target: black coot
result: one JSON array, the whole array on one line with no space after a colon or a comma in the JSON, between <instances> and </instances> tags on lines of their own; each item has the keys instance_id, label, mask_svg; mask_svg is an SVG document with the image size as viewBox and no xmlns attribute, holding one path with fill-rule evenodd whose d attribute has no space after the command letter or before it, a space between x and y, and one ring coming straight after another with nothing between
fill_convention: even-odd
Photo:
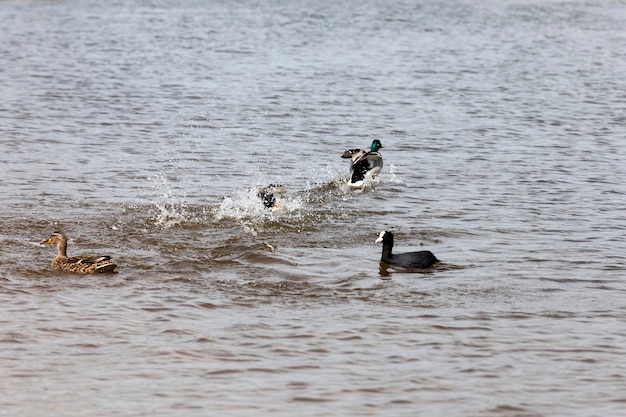
<instances>
[{"instance_id":1,"label":"black coot","mask_svg":"<svg viewBox=\"0 0 626 417\"><path fill-rule=\"evenodd\" d=\"M395 267L399 267L407 269L421 269L433 266L439 261L431 251L421 251L398 254L392 254L394 239L393 234L388 231L383 231L375 242L378 243L383 242L381 261Z\"/></svg>"}]
</instances>

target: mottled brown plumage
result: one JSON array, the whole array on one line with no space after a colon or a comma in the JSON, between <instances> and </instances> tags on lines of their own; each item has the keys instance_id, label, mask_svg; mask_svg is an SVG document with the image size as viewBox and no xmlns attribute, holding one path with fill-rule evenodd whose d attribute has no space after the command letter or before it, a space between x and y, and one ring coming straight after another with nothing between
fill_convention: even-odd
<instances>
[{"instance_id":1,"label":"mottled brown plumage","mask_svg":"<svg viewBox=\"0 0 626 417\"><path fill-rule=\"evenodd\" d=\"M66 270L74 273L83 274L113 272L117 265L110 261L110 256L77 256L68 258L66 254L67 248L67 239L61 232L54 232L48 239L40 244L56 244L58 253L51 263L51 268Z\"/></svg>"}]
</instances>

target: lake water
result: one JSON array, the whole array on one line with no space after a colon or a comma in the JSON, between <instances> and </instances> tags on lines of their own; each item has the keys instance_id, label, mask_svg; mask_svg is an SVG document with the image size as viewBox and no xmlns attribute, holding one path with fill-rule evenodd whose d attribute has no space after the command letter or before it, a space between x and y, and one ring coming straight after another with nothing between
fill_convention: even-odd
<instances>
[{"instance_id":1,"label":"lake water","mask_svg":"<svg viewBox=\"0 0 626 417\"><path fill-rule=\"evenodd\" d=\"M626 411L626 5L623 1L445 0L285 1L69 1L0 1L0 343L0 415L13 416L297 416L618 416ZM119 266L115 275L76 276L49 268L55 249L38 245L57 229L69 235L69 254L109 254ZM374 138L382 140L385 165L379 180L356 192L345 187L349 166L340 156L346 148L367 148ZM380 267L381 247L374 242L382 229L395 231L396 252L430 249L443 263L421 274ZM277 211L262 208L252 188L272 183L284 184L288 199Z\"/></svg>"}]
</instances>

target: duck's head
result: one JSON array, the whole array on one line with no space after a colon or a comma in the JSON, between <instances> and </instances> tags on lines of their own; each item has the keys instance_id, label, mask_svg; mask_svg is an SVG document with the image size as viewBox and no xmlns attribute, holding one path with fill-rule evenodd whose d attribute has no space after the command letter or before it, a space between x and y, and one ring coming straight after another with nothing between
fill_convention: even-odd
<instances>
[{"instance_id":1,"label":"duck's head","mask_svg":"<svg viewBox=\"0 0 626 417\"><path fill-rule=\"evenodd\" d=\"M384 148L384 147L380 141L381 140L376 139L372 141L371 147L371 151L373 152L377 152L379 149Z\"/></svg>"},{"instance_id":2,"label":"duck's head","mask_svg":"<svg viewBox=\"0 0 626 417\"><path fill-rule=\"evenodd\" d=\"M48 239L40 243L43 244L53 244L58 245L61 243L66 243L67 241L66 237L61 233L59 232L54 232Z\"/></svg>"},{"instance_id":3,"label":"duck's head","mask_svg":"<svg viewBox=\"0 0 626 417\"><path fill-rule=\"evenodd\" d=\"M48 239L40 243L43 244L52 244L57 246L58 256L66 256L67 244L67 238L62 233L58 232L54 232Z\"/></svg>"}]
</instances>

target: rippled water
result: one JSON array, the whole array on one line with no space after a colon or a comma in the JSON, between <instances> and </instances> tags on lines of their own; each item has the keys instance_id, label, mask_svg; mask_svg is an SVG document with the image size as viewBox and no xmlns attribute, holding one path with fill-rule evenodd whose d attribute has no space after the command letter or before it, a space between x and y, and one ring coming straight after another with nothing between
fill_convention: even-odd
<instances>
[{"instance_id":1,"label":"rippled water","mask_svg":"<svg viewBox=\"0 0 626 417\"><path fill-rule=\"evenodd\" d=\"M0 208L0 416L152 415L227 415L619 416L626 407L626 313L625 256L626 5L619 1L334 1L132 1L0 2L0 140ZM119 265L117 275L76 276L49 269L55 250L38 244L57 229L69 235L71 254L110 254ZM344 188L348 167L340 155L346 148L367 147L374 137L383 140L385 167L379 181L358 192ZM380 250L374 241L382 229L394 230L397 252L427 248L444 262L435 269L413 274L379 267ZM275 211L262 209L253 188L279 182L288 189L288 201Z\"/></svg>"}]
</instances>

